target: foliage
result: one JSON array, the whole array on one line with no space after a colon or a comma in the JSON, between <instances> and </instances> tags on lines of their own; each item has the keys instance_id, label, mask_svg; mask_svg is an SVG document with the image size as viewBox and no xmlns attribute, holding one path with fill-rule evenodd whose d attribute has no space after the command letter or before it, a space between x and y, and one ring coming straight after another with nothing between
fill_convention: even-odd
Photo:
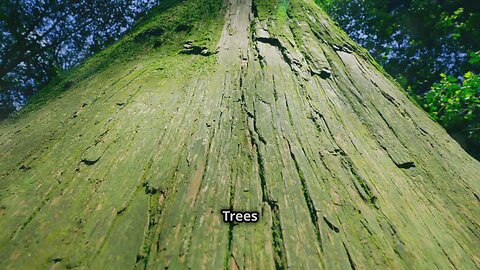
<instances>
[{"instance_id":1,"label":"foliage","mask_svg":"<svg viewBox=\"0 0 480 270\"><path fill-rule=\"evenodd\" d=\"M443 125L450 133L464 133L468 134L468 139L475 141L480 141L480 75L468 71L463 77L462 81L450 75L441 74L442 78L440 82L433 85L430 91L426 93L422 100L425 108L433 118Z\"/></svg>"},{"instance_id":2,"label":"foliage","mask_svg":"<svg viewBox=\"0 0 480 270\"><path fill-rule=\"evenodd\" d=\"M157 0L135 0L121 1L109 0L105 1L91 0L58 1L50 0L1 0L0 5L0 107L7 112L14 106L19 107L41 87L64 70L74 66L87 57L99 51L109 45L131 26L139 16L158 2Z\"/></svg>"},{"instance_id":3,"label":"foliage","mask_svg":"<svg viewBox=\"0 0 480 270\"><path fill-rule=\"evenodd\" d=\"M404 88L410 87L414 93L419 94L428 91L431 85L436 82L440 74L446 71L455 76L460 76L468 71L479 72L479 68L472 69L468 62L468 54L480 48L480 15L480 1L460 0L434 1L428 0L393 1L381 0L316 0L351 37L361 45L369 50L372 55Z\"/></svg>"}]
</instances>

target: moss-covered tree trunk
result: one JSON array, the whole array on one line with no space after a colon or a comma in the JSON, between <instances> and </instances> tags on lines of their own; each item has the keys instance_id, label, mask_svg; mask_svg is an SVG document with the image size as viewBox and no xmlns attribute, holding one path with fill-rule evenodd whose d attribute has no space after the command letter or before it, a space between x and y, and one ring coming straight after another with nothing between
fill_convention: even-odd
<instances>
[{"instance_id":1,"label":"moss-covered tree trunk","mask_svg":"<svg viewBox=\"0 0 480 270\"><path fill-rule=\"evenodd\" d=\"M206 0L167 1L119 42L47 88L18 116L0 125L0 269L88 268L95 269L286 269L376 269L380 268L427 269L478 269L480 265L480 164L468 155L379 68L364 50L354 43L310 0ZM259 211L261 216L258 223L227 224L222 221L221 209Z\"/></svg>"}]
</instances>

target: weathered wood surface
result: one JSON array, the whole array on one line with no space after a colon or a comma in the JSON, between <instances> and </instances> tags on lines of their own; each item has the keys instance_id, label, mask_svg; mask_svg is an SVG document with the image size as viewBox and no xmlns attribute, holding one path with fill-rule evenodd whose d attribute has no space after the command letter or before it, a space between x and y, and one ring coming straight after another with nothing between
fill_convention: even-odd
<instances>
[{"instance_id":1,"label":"weathered wood surface","mask_svg":"<svg viewBox=\"0 0 480 270\"><path fill-rule=\"evenodd\" d=\"M218 269L222 268L239 269L376 269L380 268L427 269L478 269L480 265L480 164L468 155L382 72L366 53L342 33L311 0L274 1L226 0L223 31L218 42L218 53L208 56L194 54L169 56L154 53L140 59L108 67L76 83L74 87L32 112L0 125L0 269L84 268L101 269ZM221 221L220 209L259 210L262 219L256 224L229 225ZM164 77L160 68L168 57L175 57L175 71ZM207 69L208 59L217 63Z\"/></svg>"}]
</instances>

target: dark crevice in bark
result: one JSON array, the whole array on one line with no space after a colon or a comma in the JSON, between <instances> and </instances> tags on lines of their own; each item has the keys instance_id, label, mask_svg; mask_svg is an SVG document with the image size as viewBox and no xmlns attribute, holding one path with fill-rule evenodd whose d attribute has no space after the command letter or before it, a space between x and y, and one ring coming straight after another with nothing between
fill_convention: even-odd
<instances>
[{"instance_id":1,"label":"dark crevice in bark","mask_svg":"<svg viewBox=\"0 0 480 270\"><path fill-rule=\"evenodd\" d=\"M108 144L99 155L96 155L96 158L82 158L80 162L85 164L86 165L90 166L93 165L98 162L106 151L107 151L111 144ZM106 129L103 133L98 136L95 139L94 143L86 148L81 155L83 157L88 150L98 146L100 143L100 147L101 147L102 139L108 134L110 130L108 129Z\"/></svg>"},{"instance_id":2,"label":"dark crevice in bark","mask_svg":"<svg viewBox=\"0 0 480 270\"><path fill-rule=\"evenodd\" d=\"M277 101L278 101L278 93L276 84L275 80L275 76L276 75L272 74L272 78L273 90L274 100Z\"/></svg>"},{"instance_id":3,"label":"dark crevice in bark","mask_svg":"<svg viewBox=\"0 0 480 270\"><path fill-rule=\"evenodd\" d=\"M403 162L405 163L397 164L396 164L398 168L404 169L408 169L416 167L414 162Z\"/></svg>"},{"instance_id":4,"label":"dark crevice in bark","mask_svg":"<svg viewBox=\"0 0 480 270\"><path fill-rule=\"evenodd\" d=\"M251 141L254 146L256 150L257 157L257 161L259 168L259 175L261 183L262 191L262 201L269 203L273 203L273 199L269 197L270 195L268 192L265 176L264 162L260 149L260 147L255 136L256 135L258 136L260 141L261 141L260 136L257 129L255 115L253 115L254 131L250 130L250 133Z\"/></svg>"},{"instance_id":5,"label":"dark crevice in bark","mask_svg":"<svg viewBox=\"0 0 480 270\"><path fill-rule=\"evenodd\" d=\"M371 236L375 235L372 232L372 231L366 223L367 223L369 222L364 219L360 219L360 222L364 228L368 233Z\"/></svg>"},{"instance_id":6,"label":"dark crevice in bark","mask_svg":"<svg viewBox=\"0 0 480 270\"><path fill-rule=\"evenodd\" d=\"M99 158L93 160L85 159L85 158L81 160L82 164L83 162L84 164L89 166L93 165L99 161L101 157L97 157Z\"/></svg>"},{"instance_id":7,"label":"dark crevice in bark","mask_svg":"<svg viewBox=\"0 0 480 270\"><path fill-rule=\"evenodd\" d=\"M273 241L274 257L275 265L276 269L286 269L288 266L286 257L286 253L284 244L283 233L281 225L280 215L278 206L276 202L269 203L272 213L272 233Z\"/></svg>"},{"instance_id":8,"label":"dark crevice in bark","mask_svg":"<svg viewBox=\"0 0 480 270\"><path fill-rule=\"evenodd\" d=\"M137 256L137 265L143 265L142 269L147 269L148 263L151 253L157 227L162 213L161 208L159 201L164 201L165 198L159 196L163 196L163 193L159 193L151 194L146 190L146 192L149 196L148 216L147 223L146 231L144 232L144 236L142 249Z\"/></svg>"},{"instance_id":9,"label":"dark crevice in bark","mask_svg":"<svg viewBox=\"0 0 480 270\"><path fill-rule=\"evenodd\" d=\"M379 146L383 149L398 168L404 169L408 169L416 167L414 162L412 161L399 162L395 157L390 149L382 143L379 137L380 136L371 123L366 123L366 127L371 131L375 138ZM397 139L400 144L405 151L406 154L410 154L409 153L408 149L395 130L383 115L377 108L374 104L368 102L368 107L374 109L386 125L391 132ZM350 92L363 107L367 108L367 104L365 103L364 98L358 96L353 90L349 88ZM398 107L398 106L392 97L385 92L378 89L386 99L387 98L394 106ZM356 87L355 83L347 73L347 79L352 87ZM353 110L358 114L356 115L362 115L362 112L358 110L355 106L352 106ZM343 66L344 70L347 70L347 67L344 63ZM377 87L377 86L374 82L374 86Z\"/></svg>"},{"instance_id":10,"label":"dark crevice in bark","mask_svg":"<svg viewBox=\"0 0 480 270\"><path fill-rule=\"evenodd\" d=\"M254 18L259 18L258 11L256 4L256 1L254 0L252 0L251 6L252 10L252 14Z\"/></svg>"},{"instance_id":11,"label":"dark crevice in bark","mask_svg":"<svg viewBox=\"0 0 480 270\"><path fill-rule=\"evenodd\" d=\"M376 204L377 197L373 193L373 192L368 184L358 173L356 168L353 163L351 159L339 145L336 140L323 115L314 108L311 109L315 112L317 117L313 116L311 118L318 131L321 132L321 125L317 121L318 118L321 119L328 133L331 140L335 147L333 155L339 155L342 161L342 165L345 167L346 171L351 173L353 179L353 183L358 193L362 199L364 201L376 208L379 208ZM326 164L322 161L327 169Z\"/></svg>"},{"instance_id":12,"label":"dark crevice in bark","mask_svg":"<svg viewBox=\"0 0 480 270\"><path fill-rule=\"evenodd\" d=\"M167 189L160 190L158 186L153 186L148 179L153 165L155 151L153 151L146 164L142 172L141 183L144 188L145 194L149 196L148 211L146 228L144 232L141 249L138 252L136 262L136 267L146 269L147 267L156 230L162 212L161 208L167 196ZM157 150L163 140L165 133L165 131L156 141L153 147L154 150Z\"/></svg>"},{"instance_id":13,"label":"dark crevice in bark","mask_svg":"<svg viewBox=\"0 0 480 270\"><path fill-rule=\"evenodd\" d=\"M235 224L231 222L228 224L227 235L227 248L224 261L224 269L229 269L230 259L233 258L232 250L233 238L233 231ZM230 170L231 172L229 192L229 210L234 210L235 192L235 182L232 180L238 178L233 176L233 167L231 167Z\"/></svg>"},{"instance_id":14,"label":"dark crevice in bark","mask_svg":"<svg viewBox=\"0 0 480 270\"><path fill-rule=\"evenodd\" d=\"M166 190L165 190L153 185L148 179L152 167L154 156L154 154L152 154L145 165L142 171L142 175L140 179L140 184L137 189L128 201L128 203L117 212L117 216L123 214L138 194L143 189L149 200L147 212L146 227L143 235L143 239L141 249L137 254L135 265L145 269L147 268L148 260L150 253L151 247L159 219L162 213L161 207L166 198ZM164 132L156 141L152 149L158 149L165 134ZM97 250L95 257L99 254L102 248ZM114 227L116 220L115 220L109 231ZM101 246L106 242L107 236Z\"/></svg>"},{"instance_id":15,"label":"dark crevice in bark","mask_svg":"<svg viewBox=\"0 0 480 270\"><path fill-rule=\"evenodd\" d=\"M318 123L319 119L323 118L323 114L322 116L315 108L314 110L311 104L309 105L312 107L312 111L311 111L309 116L307 116L311 121L315 127L315 129L319 132L317 133L322 133L322 128L319 122Z\"/></svg>"},{"instance_id":16,"label":"dark crevice in bark","mask_svg":"<svg viewBox=\"0 0 480 270\"><path fill-rule=\"evenodd\" d=\"M372 85L373 83L376 87L385 98L392 104L396 107L399 107L399 105L397 101L396 101L394 97L391 96L391 95L384 91L380 89L376 83L372 80L371 79Z\"/></svg>"},{"instance_id":17,"label":"dark crevice in bark","mask_svg":"<svg viewBox=\"0 0 480 270\"><path fill-rule=\"evenodd\" d=\"M274 256L274 261L277 269L285 269L287 265L286 258L285 253L286 255L281 224L279 209L277 202L271 197L266 180L265 173L265 168L264 159L260 149L259 141L261 141L256 122L255 114L254 112L253 117L249 116L253 119L254 130L249 129L250 136L252 145L253 145L256 151L257 161L260 181L262 193L262 201L266 203L270 208L272 215L272 233Z\"/></svg>"},{"instance_id":18,"label":"dark crevice in bark","mask_svg":"<svg viewBox=\"0 0 480 270\"><path fill-rule=\"evenodd\" d=\"M288 104L288 99L286 93L284 92L285 107L286 107L289 119L289 122L293 129L295 130L295 125L292 113L290 109L289 102Z\"/></svg>"},{"instance_id":19,"label":"dark crevice in bark","mask_svg":"<svg viewBox=\"0 0 480 270\"><path fill-rule=\"evenodd\" d=\"M279 40L280 39L274 38L260 37L256 37L256 40L263 43L269 44L275 47L281 51L282 51L286 52L287 50L281 43Z\"/></svg>"},{"instance_id":20,"label":"dark crevice in bark","mask_svg":"<svg viewBox=\"0 0 480 270\"><path fill-rule=\"evenodd\" d=\"M250 141L255 150L256 156L257 158L258 172L262 194L262 201L268 205L272 214L272 247L274 252L273 257L276 269L286 269L287 267L286 252L284 243L283 234L278 203L271 197L266 180L264 159L260 149L260 143L267 144L266 139L260 134L257 125L255 106L255 100L253 100L254 113L250 112L248 109L244 87L240 87L242 92L241 95L241 106L247 117L247 123ZM250 25L251 39L252 45L258 58L259 63L263 71L264 62L258 48L255 43L256 38L254 30L255 28L255 18L258 18L255 1L252 4L252 14L255 16ZM248 119L251 119L253 123L253 130L248 123Z\"/></svg>"},{"instance_id":21,"label":"dark crevice in bark","mask_svg":"<svg viewBox=\"0 0 480 270\"><path fill-rule=\"evenodd\" d=\"M127 209L127 207L122 207L121 209L117 211L117 215L122 215L124 212L125 214L125 212Z\"/></svg>"},{"instance_id":22,"label":"dark crevice in bark","mask_svg":"<svg viewBox=\"0 0 480 270\"><path fill-rule=\"evenodd\" d=\"M448 254L443 248L442 250L444 254L447 258L449 262L453 267L453 268L457 270L458 269L454 263L448 255Z\"/></svg>"},{"instance_id":23,"label":"dark crevice in bark","mask_svg":"<svg viewBox=\"0 0 480 270\"><path fill-rule=\"evenodd\" d=\"M386 125L387 125L388 128L392 133L398 140L405 150L407 150L408 149L401 139L397 133L397 132L391 125L384 116L378 109L374 107L378 114Z\"/></svg>"},{"instance_id":24,"label":"dark crevice in bark","mask_svg":"<svg viewBox=\"0 0 480 270\"><path fill-rule=\"evenodd\" d=\"M128 199L126 204L117 211L117 214L110 225L109 226L106 232L105 237L101 239L101 241L100 246L96 250L90 261L90 263L95 261L95 260L101 253L107 242L111 237L112 232L117 225L119 221L119 219L122 215L128 208L137 195L138 196L142 189L143 185L139 185L141 186L137 186L136 190L133 192L132 196ZM138 255L137 253L137 257L138 259Z\"/></svg>"},{"instance_id":25,"label":"dark crevice in bark","mask_svg":"<svg viewBox=\"0 0 480 270\"><path fill-rule=\"evenodd\" d=\"M350 171L353 177L353 183L358 193L363 200L372 206L378 209L378 207L376 204L377 198L373 193L370 187L366 181L358 174L357 170L352 161L348 156L344 155L342 155L343 166L344 165L348 171Z\"/></svg>"},{"instance_id":26,"label":"dark crevice in bark","mask_svg":"<svg viewBox=\"0 0 480 270\"><path fill-rule=\"evenodd\" d=\"M51 194L54 193L52 192L57 190L58 189L53 189L52 191L48 193L45 199L40 202L40 203L27 218L18 228L18 229L13 232L10 237L10 241L11 240L15 239L17 235L25 229L25 228L35 217L50 200L51 198Z\"/></svg>"},{"instance_id":27,"label":"dark crevice in bark","mask_svg":"<svg viewBox=\"0 0 480 270\"><path fill-rule=\"evenodd\" d=\"M256 27L256 19L258 19L258 14L255 2L253 0L252 2L252 13L254 17L255 18L251 20L249 28L250 33L250 37L249 42L255 53L255 56L258 57L258 62L261 68L261 71L263 71L265 66L265 61L260 53L258 46L257 46L255 29Z\"/></svg>"},{"instance_id":28,"label":"dark crevice in bark","mask_svg":"<svg viewBox=\"0 0 480 270\"><path fill-rule=\"evenodd\" d=\"M270 195L266 181L265 174L264 160L260 150L258 142L255 138L254 134L250 129L250 135L252 143L256 149L257 161L259 172L259 176L261 183L262 197L262 201L268 204L270 208L272 215L272 234L273 242L274 258L275 264L277 269L285 269L287 265L285 253L285 249L283 237L283 233L281 225L281 222L278 204ZM255 127L255 131L258 137L258 131ZM254 126L256 126L256 121L254 117Z\"/></svg>"},{"instance_id":29,"label":"dark crevice in bark","mask_svg":"<svg viewBox=\"0 0 480 270\"><path fill-rule=\"evenodd\" d=\"M294 73L298 76L299 75L299 70L294 68L294 64L298 67L302 66L300 65L302 64L297 61L298 60L292 59L292 57L289 53L287 48L281 43L280 39L272 37L256 37L254 33L254 39L255 41L263 43L268 44L276 48L280 53L283 59L288 65ZM259 57L260 59L261 55L259 52Z\"/></svg>"},{"instance_id":30,"label":"dark crevice in bark","mask_svg":"<svg viewBox=\"0 0 480 270\"><path fill-rule=\"evenodd\" d=\"M256 94L255 98L263 103L267 105L271 105L270 102L266 101L264 98L257 94Z\"/></svg>"},{"instance_id":31,"label":"dark crevice in bark","mask_svg":"<svg viewBox=\"0 0 480 270\"><path fill-rule=\"evenodd\" d=\"M328 220L326 216L323 216L323 218L328 227L336 233L339 233L340 231L340 229Z\"/></svg>"},{"instance_id":32,"label":"dark crevice in bark","mask_svg":"<svg viewBox=\"0 0 480 270\"><path fill-rule=\"evenodd\" d=\"M118 221L118 217L125 213L130 205L143 189L145 194L149 197L148 215L146 227L144 233L142 244L142 249L137 253L135 265L142 268L146 269L153 239L155 235L155 231L159 220L162 213L161 208L161 204L165 201L166 195L166 191L162 190L157 187L152 185L148 180L148 176L152 167L154 154L152 154L145 165L142 171L142 175L140 179L140 183L137 187L136 190L128 200L126 204L117 211L117 216L112 223L107 231L106 237L103 240L100 247L96 251L91 261L92 263L98 255L99 255L110 236L111 232ZM164 133L156 141L153 148L155 149L159 147L165 133Z\"/></svg>"},{"instance_id":33,"label":"dark crevice in bark","mask_svg":"<svg viewBox=\"0 0 480 270\"><path fill-rule=\"evenodd\" d=\"M416 167L415 162L413 161L409 161L399 162L397 158L395 158L394 153L393 154L389 147L384 146L380 141L379 142L377 136L375 136L379 145L382 147L390 158L395 164L398 168L403 169L408 169ZM411 158L411 156L407 147L405 143L401 140L399 136L395 130L385 118L381 112L376 108L374 107L378 114L384 122L400 144L407 155L408 154Z\"/></svg>"},{"instance_id":34,"label":"dark crevice in bark","mask_svg":"<svg viewBox=\"0 0 480 270\"><path fill-rule=\"evenodd\" d=\"M313 75L317 75L321 78L323 79L327 79L331 77L332 73L330 69L324 68L319 71L312 69L310 71L312 76Z\"/></svg>"},{"instance_id":35,"label":"dark crevice in bark","mask_svg":"<svg viewBox=\"0 0 480 270\"><path fill-rule=\"evenodd\" d=\"M255 39L256 41L271 45L272 46L278 49L278 50L281 54L285 62L290 66L291 66L293 61L292 60L288 53L288 52L287 48L283 46L283 45L278 38L268 37L270 38L262 37L256 37Z\"/></svg>"},{"instance_id":36,"label":"dark crevice in bark","mask_svg":"<svg viewBox=\"0 0 480 270\"><path fill-rule=\"evenodd\" d=\"M349 263L352 270L356 270L356 267L352 257L348 249L343 241L342 242L342 243L346 252Z\"/></svg>"},{"instance_id":37,"label":"dark crevice in bark","mask_svg":"<svg viewBox=\"0 0 480 270\"><path fill-rule=\"evenodd\" d=\"M291 148L290 142L286 139L289 149L291 157L294 162L298 176L300 180L304 197L307 207L309 211L311 221L314 228L317 241L322 252L323 252L323 248L321 236L318 221L318 217L317 212L313 203L313 201L308 189L305 178L298 162Z\"/></svg>"},{"instance_id":38,"label":"dark crevice in bark","mask_svg":"<svg viewBox=\"0 0 480 270\"><path fill-rule=\"evenodd\" d=\"M215 53L209 51L207 47L199 46L191 46L189 47L184 47L184 48L180 53L180 54L193 55L209 56Z\"/></svg>"}]
</instances>

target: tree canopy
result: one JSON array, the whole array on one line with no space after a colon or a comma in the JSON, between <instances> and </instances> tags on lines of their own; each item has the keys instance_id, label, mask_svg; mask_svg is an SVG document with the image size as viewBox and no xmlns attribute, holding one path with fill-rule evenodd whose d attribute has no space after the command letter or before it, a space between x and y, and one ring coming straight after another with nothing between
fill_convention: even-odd
<instances>
[{"instance_id":1,"label":"tree canopy","mask_svg":"<svg viewBox=\"0 0 480 270\"><path fill-rule=\"evenodd\" d=\"M137 18L159 1L155 0L130 0L126 1L104 0L75 0L71 1L63 0L2 0L0 6L0 114L6 115L16 108L21 107L37 90L63 70L71 68L87 57L111 44L115 40L133 24Z\"/></svg>"}]
</instances>

